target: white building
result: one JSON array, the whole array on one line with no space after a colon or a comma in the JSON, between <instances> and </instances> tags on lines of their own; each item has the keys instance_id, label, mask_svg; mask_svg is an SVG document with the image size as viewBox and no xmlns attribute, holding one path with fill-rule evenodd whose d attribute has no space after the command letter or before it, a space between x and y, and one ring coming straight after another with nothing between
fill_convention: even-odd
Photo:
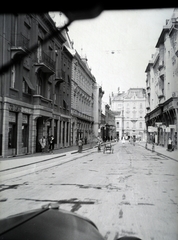
<instances>
[{"instance_id":1,"label":"white building","mask_svg":"<svg viewBox=\"0 0 178 240\"><path fill-rule=\"evenodd\" d=\"M112 92L112 95L110 99L111 108L115 115L115 121L116 133L117 139L121 139L124 134L124 100L125 92L120 92L119 88L117 94L113 94Z\"/></svg>"},{"instance_id":2,"label":"white building","mask_svg":"<svg viewBox=\"0 0 178 240\"><path fill-rule=\"evenodd\" d=\"M130 88L124 97L124 135L129 137L134 136L138 139L145 141L146 131L145 119L146 107L146 100L145 89L141 88Z\"/></svg>"},{"instance_id":3,"label":"white building","mask_svg":"<svg viewBox=\"0 0 178 240\"><path fill-rule=\"evenodd\" d=\"M146 105L145 107L146 102L145 89L141 88L131 88L126 92L122 92L122 94L119 90L117 94L112 94L110 101L111 105L111 109L115 112L115 123L117 136L120 140L124 136L125 138L129 138L133 136L144 141L145 141L145 132L146 128L145 123L145 118L144 120L146 109Z\"/></svg>"}]
</instances>

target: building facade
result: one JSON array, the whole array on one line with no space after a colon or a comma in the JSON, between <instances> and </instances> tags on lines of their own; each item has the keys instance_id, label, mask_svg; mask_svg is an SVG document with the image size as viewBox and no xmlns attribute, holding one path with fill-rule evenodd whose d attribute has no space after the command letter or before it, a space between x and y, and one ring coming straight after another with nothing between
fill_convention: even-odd
<instances>
[{"instance_id":1,"label":"building facade","mask_svg":"<svg viewBox=\"0 0 178 240\"><path fill-rule=\"evenodd\" d=\"M70 128L71 118L70 114L71 92L71 63L73 57L65 46L66 39L60 32L53 38L46 42L44 42L45 37L52 32L57 30L53 21L48 14L5 14L0 15L0 50L2 54L0 56L0 67L10 61L14 61L13 66L7 69L7 71L0 75L0 142L0 155L4 156L8 156L33 153L40 150L39 139L43 136L47 138L53 134L55 138L55 148L65 147L70 145ZM30 46L38 45L37 49L30 52ZM23 53L29 53L26 57L20 60Z\"/></svg>"},{"instance_id":2,"label":"building facade","mask_svg":"<svg viewBox=\"0 0 178 240\"><path fill-rule=\"evenodd\" d=\"M129 138L134 136L138 139L144 141L145 139L146 132L145 119L144 120L146 109L145 105L146 103L146 98L145 89L141 88L131 88L126 92L120 92L120 89L118 89L118 93L114 94L112 93L110 100L111 106L111 108L115 114L115 118L116 134L118 139L122 139L124 137L125 139L129 139Z\"/></svg>"},{"instance_id":3,"label":"building facade","mask_svg":"<svg viewBox=\"0 0 178 240\"><path fill-rule=\"evenodd\" d=\"M106 141L108 141L116 139L116 134L115 119L115 115L113 111L111 109L109 104L103 104L103 110L101 114L101 118L100 135L101 139L105 142Z\"/></svg>"},{"instance_id":4,"label":"building facade","mask_svg":"<svg viewBox=\"0 0 178 240\"><path fill-rule=\"evenodd\" d=\"M110 100L110 102L111 108L115 115L115 119L116 133L116 137L118 140L122 138L124 135L124 100L125 92L120 92L120 90L118 87L118 93L114 94L112 93Z\"/></svg>"},{"instance_id":5,"label":"building facade","mask_svg":"<svg viewBox=\"0 0 178 240\"><path fill-rule=\"evenodd\" d=\"M146 98L145 89L141 88L130 88L124 97L124 136L127 138L135 135L136 139L140 140L145 141L146 133L145 119L146 105L145 107L146 102Z\"/></svg>"},{"instance_id":6,"label":"building facade","mask_svg":"<svg viewBox=\"0 0 178 240\"><path fill-rule=\"evenodd\" d=\"M79 139L81 139L86 143L92 141L94 134L93 130L94 126L94 119L93 115L94 111L94 87L96 83L95 77L92 74L87 62L87 59L82 57L75 51L72 62L72 67L71 90L72 94L71 103L71 115L72 119L71 126L71 141L72 145L73 145L77 144Z\"/></svg>"},{"instance_id":7,"label":"building facade","mask_svg":"<svg viewBox=\"0 0 178 240\"><path fill-rule=\"evenodd\" d=\"M145 118L146 122L147 130L147 137L149 142L155 141L155 143L165 147L167 147L168 139L170 136L173 141L173 144L177 149L178 145L177 141L178 117L178 23L177 19L178 15L178 9L175 9L172 16L171 20L166 20L166 24L163 28L156 44L156 53L152 57L147 66L145 71L146 73L146 105L147 113Z\"/></svg>"},{"instance_id":8,"label":"building facade","mask_svg":"<svg viewBox=\"0 0 178 240\"><path fill-rule=\"evenodd\" d=\"M100 87L97 83L95 83L94 88L94 106L93 110L94 110L93 114L94 118L94 125L93 132L94 130L94 135L97 139L97 137L101 137L101 129L102 125L101 120L102 108L102 98L104 94L104 90L103 92L101 85Z\"/></svg>"}]
</instances>

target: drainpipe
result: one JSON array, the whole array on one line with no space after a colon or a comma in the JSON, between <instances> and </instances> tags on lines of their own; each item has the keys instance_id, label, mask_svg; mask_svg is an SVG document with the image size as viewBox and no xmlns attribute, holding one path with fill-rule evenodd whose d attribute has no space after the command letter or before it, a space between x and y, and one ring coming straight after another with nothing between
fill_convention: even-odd
<instances>
[{"instance_id":1,"label":"drainpipe","mask_svg":"<svg viewBox=\"0 0 178 240\"><path fill-rule=\"evenodd\" d=\"M7 73L2 73L2 87L1 91L2 99L2 107L1 122L2 122L1 129L2 127L1 132L1 147L0 145L1 149L0 153L4 158L5 154L5 134L2 133L6 132L4 130L5 120L4 122L5 112L5 91L6 93L5 88L5 74ZM5 63L5 13L3 16L3 33L2 50L2 67Z\"/></svg>"}]
</instances>

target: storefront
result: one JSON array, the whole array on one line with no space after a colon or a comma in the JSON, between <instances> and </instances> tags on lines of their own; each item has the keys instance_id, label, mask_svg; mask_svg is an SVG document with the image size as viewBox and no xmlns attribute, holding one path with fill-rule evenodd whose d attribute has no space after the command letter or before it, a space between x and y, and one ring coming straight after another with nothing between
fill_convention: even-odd
<instances>
[{"instance_id":1,"label":"storefront","mask_svg":"<svg viewBox=\"0 0 178 240\"><path fill-rule=\"evenodd\" d=\"M27 154L29 151L29 115L27 114L22 114L22 153Z\"/></svg>"},{"instance_id":2,"label":"storefront","mask_svg":"<svg viewBox=\"0 0 178 240\"><path fill-rule=\"evenodd\" d=\"M147 129L147 141L150 142L154 139L155 144L168 148L167 147L169 137L172 139L174 147L177 149L178 147L177 139L177 135L178 121L177 122L178 116L178 102L177 98L171 98L162 104L161 104L155 109L151 112L147 114L145 118ZM149 129L154 128L154 131L152 130Z\"/></svg>"},{"instance_id":3,"label":"storefront","mask_svg":"<svg viewBox=\"0 0 178 240\"><path fill-rule=\"evenodd\" d=\"M9 156L14 155L18 154L17 153L17 112L15 112L9 111L9 116L8 123L9 121L8 134L8 154Z\"/></svg>"}]
</instances>

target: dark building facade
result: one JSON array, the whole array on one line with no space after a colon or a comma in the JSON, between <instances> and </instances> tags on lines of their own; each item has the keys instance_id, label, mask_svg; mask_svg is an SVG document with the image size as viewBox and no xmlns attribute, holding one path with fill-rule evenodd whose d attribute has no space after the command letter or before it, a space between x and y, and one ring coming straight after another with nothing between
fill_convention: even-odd
<instances>
[{"instance_id":1,"label":"dark building facade","mask_svg":"<svg viewBox=\"0 0 178 240\"><path fill-rule=\"evenodd\" d=\"M0 75L0 155L5 156L28 154L40 151L39 140L43 135L48 139L49 135L54 135L55 141L55 148L66 147L70 145L70 123L71 119L70 115L71 95L71 68L72 56L66 46L66 39L64 34L59 33L54 37L48 41L44 42L45 37L52 32L56 30L55 24L48 14L30 14L26 15L20 14L2 14L0 17L0 53L0 67L10 61L14 61L13 66L7 69L7 71ZM31 47L38 43L38 47L35 51L30 51ZM27 57L21 60L22 53L28 53Z\"/></svg>"}]
</instances>

